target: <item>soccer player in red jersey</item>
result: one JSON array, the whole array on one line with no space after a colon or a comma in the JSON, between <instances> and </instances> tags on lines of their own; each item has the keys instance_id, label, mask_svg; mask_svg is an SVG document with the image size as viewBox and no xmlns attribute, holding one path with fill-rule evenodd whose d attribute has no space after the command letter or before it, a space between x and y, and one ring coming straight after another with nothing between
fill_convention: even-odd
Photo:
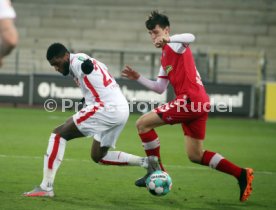
<instances>
[{"instance_id":1,"label":"soccer player in red jersey","mask_svg":"<svg viewBox=\"0 0 276 210\"><path fill-rule=\"evenodd\" d=\"M186 150L188 157L192 162L210 167L233 176L238 180L240 191L240 201L246 201L252 192L253 168L242 168L229 161L218 153L203 149L203 141L205 137L206 128L206 124L208 117L208 112L210 108L209 99L195 65L192 52L189 46L195 39L193 34L187 33L170 36L170 24L167 16L156 11L153 11L145 23L152 41L156 48L162 48L161 65L158 77L156 81L149 80L141 75L129 66L125 67L122 72L122 76L137 81L148 88L160 94L164 92L170 82L174 90L176 97L175 99L143 115L137 120L136 125L137 129L146 153L149 156L157 156L159 160L159 165L156 169L165 170L160 159L160 144L158 136L154 128L168 124L181 124L186 142ZM149 174L149 170L146 175L135 182L136 186L141 187L145 187L145 181Z\"/></svg>"}]
</instances>

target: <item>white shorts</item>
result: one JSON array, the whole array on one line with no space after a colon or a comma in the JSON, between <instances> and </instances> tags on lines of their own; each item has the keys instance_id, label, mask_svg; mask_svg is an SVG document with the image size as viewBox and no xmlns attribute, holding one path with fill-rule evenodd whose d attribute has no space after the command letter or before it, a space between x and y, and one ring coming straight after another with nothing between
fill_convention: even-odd
<instances>
[{"instance_id":1,"label":"white shorts","mask_svg":"<svg viewBox=\"0 0 276 210\"><path fill-rule=\"evenodd\" d=\"M95 106L91 105L84 108L80 110L80 111L73 115L73 119L76 126L81 133L85 136L92 136L96 141L100 142L101 147L110 147L115 148L117 140L127 121L129 116L129 109L128 105L123 105L123 109L118 110L114 109L108 109L105 107Z\"/></svg>"},{"instance_id":2,"label":"white shorts","mask_svg":"<svg viewBox=\"0 0 276 210\"><path fill-rule=\"evenodd\" d=\"M15 11L11 4L10 0L0 0L0 19L4 19L9 18L13 19L17 16L16 15Z\"/></svg>"}]
</instances>

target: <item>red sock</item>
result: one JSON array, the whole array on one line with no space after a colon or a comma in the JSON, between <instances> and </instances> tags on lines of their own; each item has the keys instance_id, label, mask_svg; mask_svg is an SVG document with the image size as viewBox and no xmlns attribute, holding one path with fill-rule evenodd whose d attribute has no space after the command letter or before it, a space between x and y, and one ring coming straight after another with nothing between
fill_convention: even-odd
<instances>
[{"instance_id":1,"label":"red sock","mask_svg":"<svg viewBox=\"0 0 276 210\"><path fill-rule=\"evenodd\" d=\"M201 164L203 165L210 166L210 167L225 173L232 175L238 179L240 176L242 170L243 169L239 167L227 160L223 157L220 154L209 151L206 150L203 155L202 161Z\"/></svg>"},{"instance_id":2,"label":"red sock","mask_svg":"<svg viewBox=\"0 0 276 210\"><path fill-rule=\"evenodd\" d=\"M160 155L160 143L157 135L155 131L153 129L145 133L139 134L140 138L141 138L144 149L147 155L148 156L152 156L150 155L156 156L158 157L160 162L159 163L162 170L165 171L165 170L161 162Z\"/></svg>"}]
</instances>

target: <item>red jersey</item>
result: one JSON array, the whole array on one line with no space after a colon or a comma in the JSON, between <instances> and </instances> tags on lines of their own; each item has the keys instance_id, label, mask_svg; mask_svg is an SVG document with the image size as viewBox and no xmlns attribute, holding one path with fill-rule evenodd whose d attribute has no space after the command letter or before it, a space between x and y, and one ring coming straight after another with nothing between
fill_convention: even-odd
<instances>
[{"instance_id":1,"label":"red jersey","mask_svg":"<svg viewBox=\"0 0 276 210\"><path fill-rule=\"evenodd\" d=\"M162 67L166 73L171 84L174 89L176 96L186 95L190 100L195 102L198 101L205 102L209 101L209 98L202 83L200 76L197 70L194 62L193 55L189 47L185 48L184 52L180 53L175 52L171 47L170 44L166 44L162 50L161 63Z\"/></svg>"}]
</instances>

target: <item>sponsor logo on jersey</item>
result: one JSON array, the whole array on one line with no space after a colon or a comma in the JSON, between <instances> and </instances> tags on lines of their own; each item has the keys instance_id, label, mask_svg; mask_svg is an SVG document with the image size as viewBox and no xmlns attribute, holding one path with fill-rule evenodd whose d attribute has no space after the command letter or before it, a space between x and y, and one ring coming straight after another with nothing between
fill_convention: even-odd
<instances>
[{"instance_id":1,"label":"sponsor logo on jersey","mask_svg":"<svg viewBox=\"0 0 276 210\"><path fill-rule=\"evenodd\" d=\"M165 70L168 75L169 73L169 72L174 68L170 65L169 65L165 67Z\"/></svg>"}]
</instances>

